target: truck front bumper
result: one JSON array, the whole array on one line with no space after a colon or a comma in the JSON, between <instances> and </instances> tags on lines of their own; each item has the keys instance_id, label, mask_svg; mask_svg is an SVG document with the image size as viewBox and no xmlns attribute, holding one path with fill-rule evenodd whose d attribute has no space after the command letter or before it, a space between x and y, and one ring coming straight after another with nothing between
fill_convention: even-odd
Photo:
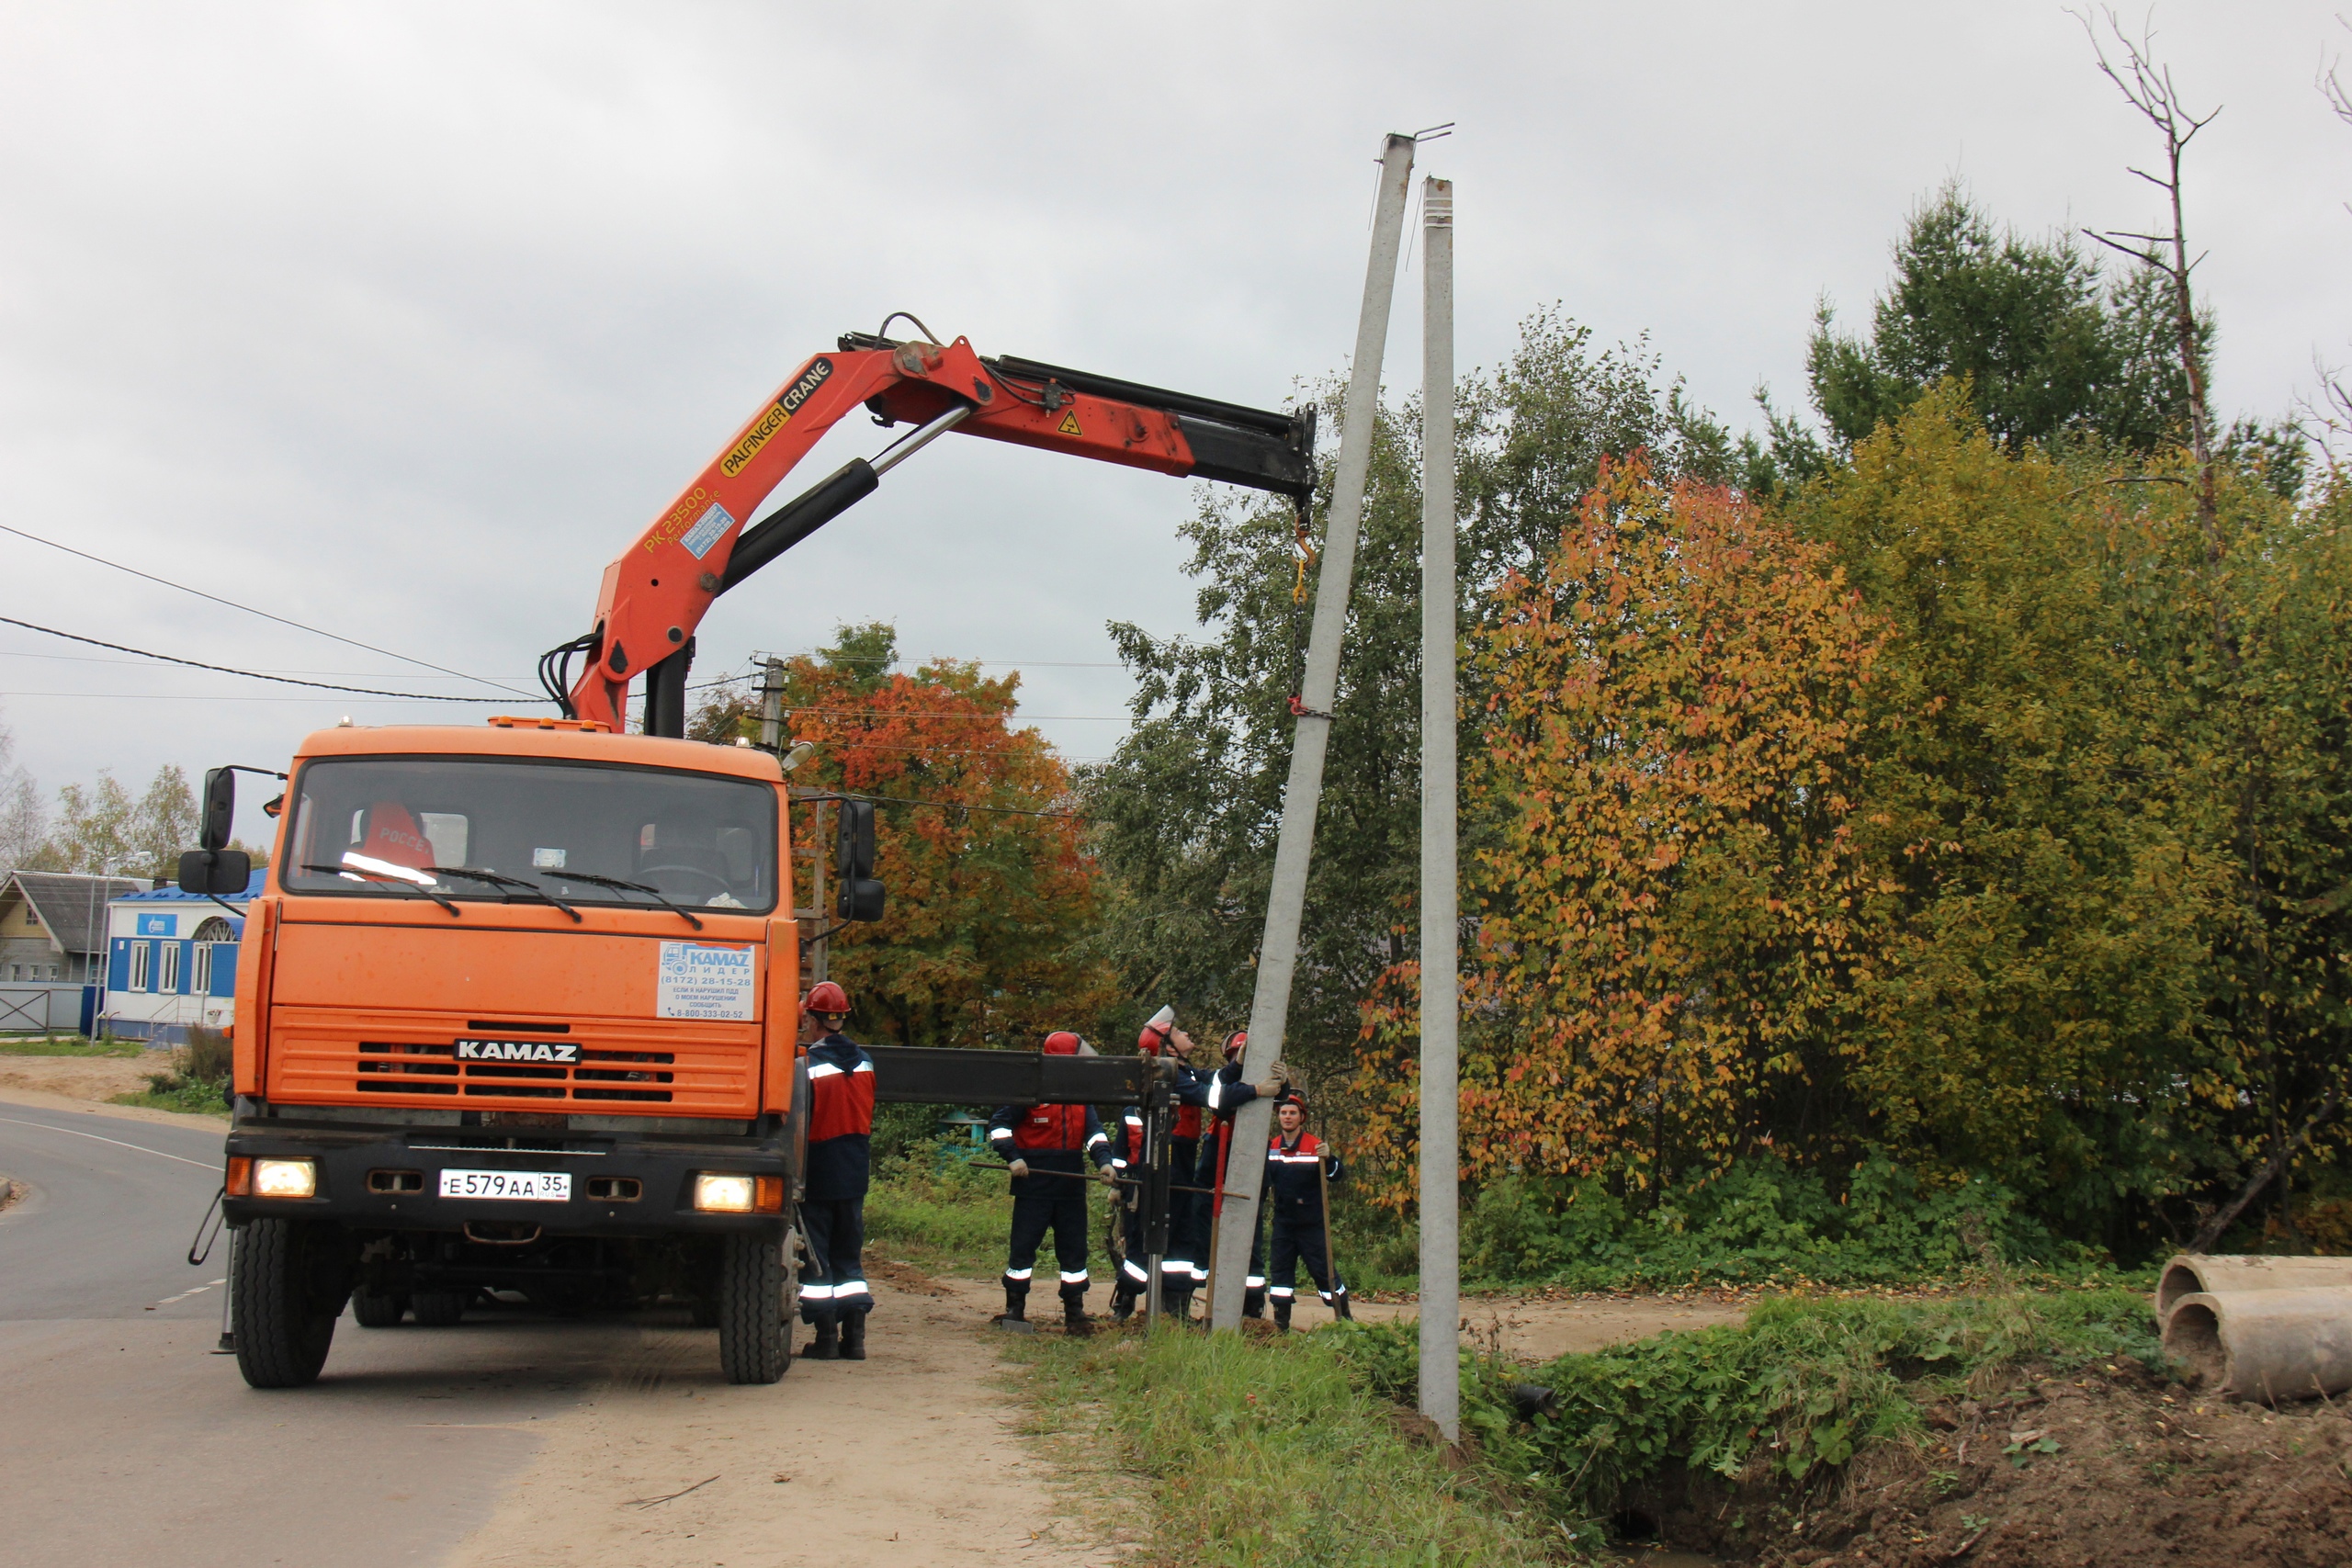
<instances>
[{"instance_id":1,"label":"truck front bumper","mask_svg":"<svg viewBox=\"0 0 2352 1568\"><path fill-rule=\"evenodd\" d=\"M783 1231L787 1216L780 1212L708 1212L695 1208L695 1177L704 1173L773 1178L788 1199L796 1195L793 1151L783 1126L757 1137L548 1133L439 1127L415 1128L306 1124L273 1119L235 1124L226 1143L228 1158L309 1160L315 1168L314 1195L305 1198L225 1197L224 1209L232 1226L266 1216L329 1220L355 1231L458 1233L487 1242L519 1235L617 1237ZM560 1200L442 1196L444 1170L569 1176L569 1196Z\"/></svg>"}]
</instances>

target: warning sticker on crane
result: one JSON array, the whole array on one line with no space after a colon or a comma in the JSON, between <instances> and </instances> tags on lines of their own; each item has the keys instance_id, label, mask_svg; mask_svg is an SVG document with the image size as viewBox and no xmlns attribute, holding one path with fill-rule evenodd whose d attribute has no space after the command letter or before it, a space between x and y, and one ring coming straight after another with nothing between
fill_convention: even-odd
<instances>
[{"instance_id":1,"label":"warning sticker on crane","mask_svg":"<svg viewBox=\"0 0 2352 1568\"><path fill-rule=\"evenodd\" d=\"M1073 411L1065 414L1057 428L1058 433L1072 436L1082 436L1082 431Z\"/></svg>"},{"instance_id":2,"label":"warning sticker on crane","mask_svg":"<svg viewBox=\"0 0 2352 1568\"><path fill-rule=\"evenodd\" d=\"M734 525L734 520L722 505L714 502L694 525L681 537L680 542L697 560L703 558L713 546Z\"/></svg>"},{"instance_id":3,"label":"warning sticker on crane","mask_svg":"<svg viewBox=\"0 0 2352 1568\"><path fill-rule=\"evenodd\" d=\"M752 948L667 941L661 942L657 976L657 1017L739 1021L754 1021L755 956Z\"/></svg>"}]
</instances>

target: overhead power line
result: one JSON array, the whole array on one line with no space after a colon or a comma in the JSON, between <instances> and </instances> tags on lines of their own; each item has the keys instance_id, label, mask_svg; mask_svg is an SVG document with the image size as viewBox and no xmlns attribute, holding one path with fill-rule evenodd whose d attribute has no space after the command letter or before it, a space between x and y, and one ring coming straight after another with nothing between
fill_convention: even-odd
<instances>
[{"instance_id":1,"label":"overhead power line","mask_svg":"<svg viewBox=\"0 0 2352 1568\"><path fill-rule=\"evenodd\" d=\"M132 654L148 660L278 683L357 694L465 704L505 704L506 698L447 696L358 687L286 677L165 655L70 633L10 617L0 616L0 623L113 651ZM548 699L515 692L528 703L544 703Z\"/></svg>"},{"instance_id":2,"label":"overhead power line","mask_svg":"<svg viewBox=\"0 0 2352 1568\"><path fill-rule=\"evenodd\" d=\"M0 525L1 531L122 572L300 630L429 670L493 686L535 702L541 699L515 688L504 686L499 682L435 664L396 651L371 645L187 586L6 525Z\"/></svg>"}]
</instances>

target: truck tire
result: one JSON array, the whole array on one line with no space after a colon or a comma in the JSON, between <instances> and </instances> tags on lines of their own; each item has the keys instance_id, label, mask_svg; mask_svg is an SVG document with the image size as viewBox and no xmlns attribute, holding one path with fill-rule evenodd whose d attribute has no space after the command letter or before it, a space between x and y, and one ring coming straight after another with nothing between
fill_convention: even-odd
<instances>
[{"instance_id":1,"label":"truck tire","mask_svg":"<svg viewBox=\"0 0 2352 1568\"><path fill-rule=\"evenodd\" d=\"M438 1327L454 1325L461 1321L469 1303L469 1292L463 1291L415 1292L411 1300L411 1309L415 1322L421 1326Z\"/></svg>"},{"instance_id":2,"label":"truck tire","mask_svg":"<svg viewBox=\"0 0 2352 1568\"><path fill-rule=\"evenodd\" d=\"M351 1309L355 1319L360 1326L371 1329L396 1326L401 1323L408 1304L404 1298L395 1293L377 1293L358 1289L351 1297Z\"/></svg>"},{"instance_id":3,"label":"truck tire","mask_svg":"<svg viewBox=\"0 0 2352 1568\"><path fill-rule=\"evenodd\" d=\"M330 1259L323 1256L324 1241L314 1225L290 1219L266 1218L250 1222L236 1239L231 1290L236 1359L247 1384L258 1389L298 1388L315 1382L326 1359L342 1303L321 1286Z\"/></svg>"},{"instance_id":4,"label":"truck tire","mask_svg":"<svg viewBox=\"0 0 2352 1568\"><path fill-rule=\"evenodd\" d=\"M784 1320L786 1273L780 1237L738 1234L726 1236L718 1282L719 1347L722 1373L730 1383L773 1384L786 1373L791 1363Z\"/></svg>"}]
</instances>

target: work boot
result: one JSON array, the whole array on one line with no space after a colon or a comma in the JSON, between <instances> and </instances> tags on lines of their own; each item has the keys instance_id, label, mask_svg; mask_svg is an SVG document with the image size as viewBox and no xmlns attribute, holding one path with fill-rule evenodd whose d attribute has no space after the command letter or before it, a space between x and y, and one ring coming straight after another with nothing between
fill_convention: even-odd
<instances>
[{"instance_id":1,"label":"work boot","mask_svg":"<svg viewBox=\"0 0 2352 1568\"><path fill-rule=\"evenodd\" d=\"M831 1322L821 1322L815 1325L815 1339L801 1351L803 1359L831 1360L840 1359L839 1333L837 1325Z\"/></svg>"},{"instance_id":2,"label":"work boot","mask_svg":"<svg viewBox=\"0 0 2352 1568\"><path fill-rule=\"evenodd\" d=\"M1190 1320L1191 1295L1189 1292L1163 1292L1161 1298L1162 1314L1174 1322L1182 1323Z\"/></svg>"},{"instance_id":3,"label":"work boot","mask_svg":"<svg viewBox=\"0 0 2352 1568\"><path fill-rule=\"evenodd\" d=\"M1133 1293L1123 1291L1118 1291L1114 1293L1111 1303L1111 1314L1114 1321L1123 1323L1133 1315L1136 1298Z\"/></svg>"},{"instance_id":4,"label":"work boot","mask_svg":"<svg viewBox=\"0 0 2352 1568\"><path fill-rule=\"evenodd\" d=\"M1336 1317L1341 1321L1353 1321L1350 1296L1343 1287L1334 1294L1331 1305Z\"/></svg>"},{"instance_id":5,"label":"work boot","mask_svg":"<svg viewBox=\"0 0 2352 1568\"><path fill-rule=\"evenodd\" d=\"M999 1321L1009 1323L1025 1323L1025 1300L1027 1292L1025 1286L1018 1287L1008 1285L1005 1292L1005 1309Z\"/></svg>"},{"instance_id":6,"label":"work boot","mask_svg":"<svg viewBox=\"0 0 2352 1568\"><path fill-rule=\"evenodd\" d=\"M864 1312L851 1312L842 1322L840 1327L840 1355L842 1359L862 1361L866 1359L865 1337L867 1314Z\"/></svg>"},{"instance_id":7,"label":"work boot","mask_svg":"<svg viewBox=\"0 0 2352 1568\"><path fill-rule=\"evenodd\" d=\"M1293 1303L1289 1299L1275 1302L1273 1312L1273 1319L1278 1333L1290 1333Z\"/></svg>"},{"instance_id":8,"label":"work boot","mask_svg":"<svg viewBox=\"0 0 2352 1568\"><path fill-rule=\"evenodd\" d=\"M1061 1298L1065 1312L1065 1333L1072 1337L1088 1337L1093 1333L1093 1324L1085 1312L1083 1293L1068 1293Z\"/></svg>"}]
</instances>

